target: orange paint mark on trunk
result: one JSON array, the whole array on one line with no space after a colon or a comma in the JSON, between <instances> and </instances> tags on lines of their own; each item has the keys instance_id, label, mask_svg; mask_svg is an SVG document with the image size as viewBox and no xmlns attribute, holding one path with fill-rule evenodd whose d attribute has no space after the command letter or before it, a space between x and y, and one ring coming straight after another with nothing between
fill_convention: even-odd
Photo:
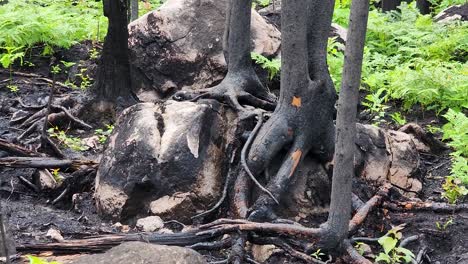
<instances>
[{"instance_id":1,"label":"orange paint mark on trunk","mask_svg":"<svg viewBox=\"0 0 468 264\"><path fill-rule=\"evenodd\" d=\"M293 106L298 108L301 107L301 99L300 97L296 97L294 95L291 103Z\"/></svg>"},{"instance_id":2,"label":"orange paint mark on trunk","mask_svg":"<svg viewBox=\"0 0 468 264\"><path fill-rule=\"evenodd\" d=\"M293 160L293 166L291 171L289 175L289 177L291 177L295 171L299 163L300 159L302 155L302 151L299 149L296 150L296 151L292 153L291 157Z\"/></svg>"}]
</instances>

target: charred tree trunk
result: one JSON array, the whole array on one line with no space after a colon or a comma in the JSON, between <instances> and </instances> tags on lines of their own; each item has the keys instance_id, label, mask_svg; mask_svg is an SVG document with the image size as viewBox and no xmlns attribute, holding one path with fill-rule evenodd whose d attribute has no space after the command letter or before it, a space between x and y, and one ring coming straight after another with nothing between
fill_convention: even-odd
<instances>
[{"instance_id":1,"label":"charred tree trunk","mask_svg":"<svg viewBox=\"0 0 468 264\"><path fill-rule=\"evenodd\" d=\"M323 238L327 248L331 248L342 243L348 233L351 214L351 195L352 179L354 175L354 148L356 133L356 119L363 54L368 15L369 0L357 0L352 2L351 9L347 43L345 51L345 58L342 82L338 104L335 151L330 210L328 220L326 226L325 238Z\"/></svg>"},{"instance_id":2,"label":"charred tree trunk","mask_svg":"<svg viewBox=\"0 0 468 264\"><path fill-rule=\"evenodd\" d=\"M131 84L128 45L127 12L128 8L127 4L127 0L104 0L103 4L104 10L104 15L109 19L108 31L104 43L101 57L100 58L96 81L94 88L94 92L98 100L103 101L114 101L119 97L125 100L131 99Z\"/></svg>"},{"instance_id":3,"label":"charred tree trunk","mask_svg":"<svg viewBox=\"0 0 468 264\"><path fill-rule=\"evenodd\" d=\"M326 49L328 34L331 23L333 1L328 0L324 2L308 5L312 1L300 0L285 0L282 4L282 56L281 89L279 103L272 116L261 129L252 146L249 156L249 166L255 175L258 175L268 167L272 159L285 147L289 149L279 170L266 187L273 195L279 201L282 195L286 191L298 165L303 159L309 153L322 160L328 160L332 157L334 140L333 109L336 94L328 72L326 61ZM271 209L276 202L270 195L262 194L254 204L250 218L254 220L263 220L275 217Z\"/></svg>"},{"instance_id":4,"label":"charred tree trunk","mask_svg":"<svg viewBox=\"0 0 468 264\"><path fill-rule=\"evenodd\" d=\"M137 19L138 18L139 4L139 0L130 0L129 17L129 22L131 22Z\"/></svg>"},{"instance_id":5,"label":"charred tree trunk","mask_svg":"<svg viewBox=\"0 0 468 264\"><path fill-rule=\"evenodd\" d=\"M237 111L244 111L244 109L238 101L269 110L273 110L275 106L275 98L260 81L253 68L250 54L251 48L251 34L250 29L252 0L229 0L227 7L225 30L223 38L223 50L228 67L228 71L226 76L221 83L211 88L201 90L196 93L183 91L175 94L174 99L181 100L204 98L208 97L226 101Z\"/></svg>"},{"instance_id":6,"label":"charred tree trunk","mask_svg":"<svg viewBox=\"0 0 468 264\"><path fill-rule=\"evenodd\" d=\"M394 10L396 10L399 5L401 4L401 0L382 0L381 4L382 10L382 12L386 12Z\"/></svg>"},{"instance_id":7,"label":"charred tree trunk","mask_svg":"<svg viewBox=\"0 0 468 264\"><path fill-rule=\"evenodd\" d=\"M430 2L427 0L417 0L417 8L419 9L420 13L424 15L432 13L431 12L431 6L432 8L431 2Z\"/></svg>"}]
</instances>

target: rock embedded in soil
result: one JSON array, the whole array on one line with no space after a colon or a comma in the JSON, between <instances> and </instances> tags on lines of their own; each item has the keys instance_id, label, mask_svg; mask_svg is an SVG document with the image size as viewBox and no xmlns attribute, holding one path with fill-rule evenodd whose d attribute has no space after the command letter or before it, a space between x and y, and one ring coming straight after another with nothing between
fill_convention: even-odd
<instances>
[{"instance_id":1,"label":"rock embedded in soil","mask_svg":"<svg viewBox=\"0 0 468 264\"><path fill-rule=\"evenodd\" d=\"M422 190L422 183L417 177L419 172L420 160L419 153L412 135L397 131L387 130L370 125L364 125L358 124L357 129L356 153L355 160L358 175L365 180L378 186L388 181L402 190L402 194L412 197Z\"/></svg>"},{"instance_id":2,"label":"rock embedded in soil","mask_svg":"<svg viewBox=\"0 0 468 264\"><path fill-rule=\"evenodd\" d=\"M227 69L222 47L227 0L172 0L166 2L156 10L145 15L129 24L129 37L130 59L133 69L134 81L148 92L141 94L143 101L159 98L164 98L183 88L197 89L209 87L223 79ZM280 32L272 25L267 23L257 12L253 11L251 25L252 47L254 51L265 56L274 56L279 52L280 42Z\"/></svg>"},{"instance_id":3,"label":"rock embedded in soil","mask_svg":"<svg viewBox=\"0 0 468 264\"><path fill-rule=\"evenodd\" d=\"M71 262L70 264L88 264L92 263L97 264L161 264L205 264L207 263L203 256L193 250L187 248L172 246L157 245L141 242L127 242L111 249L105 253L85 256L79 258Z\"/></svg>"},{"instance_id":4,"label":"rock embedded in soil","mask_svg":"<svg viewBox=\"0 0 468 264\"><path fill-rule=\"evenodd\" d=\"M227 165L228 155L225 150L233 139L230 130L234 123L224 109L215 100L206 100L202 103L168 101L160 104L146 103L135 105L125 110L119 118L113 133L109 138L109 144L104 152L98 170L96 180L95 196L98 212L103 216L120 221L125 221L139 214L147 214L150 210L150 203L167 195L172 196L177 193L194 193L187 197L189 204L193 204L197 210L205 210L209 205L213 204L220 195L224 179L223 175ZM152 205L153 213L164 217L164 208L157 212ZM186 210L182 213L186 217L190 217L191 211Z\"/></svg>"},{"instance_id":5,"label":"rock embedded in soil","mask_svg":"<svg viewBox=\"0 0 468 264\"><path fill-rule=\"evenodd\" d=\"M149 216L147 217L138 219L136 225L136 227L145 232L153 232L160 229L164 227L164 223L162 219L158 216Z\"/></svg>"}]
</instances>

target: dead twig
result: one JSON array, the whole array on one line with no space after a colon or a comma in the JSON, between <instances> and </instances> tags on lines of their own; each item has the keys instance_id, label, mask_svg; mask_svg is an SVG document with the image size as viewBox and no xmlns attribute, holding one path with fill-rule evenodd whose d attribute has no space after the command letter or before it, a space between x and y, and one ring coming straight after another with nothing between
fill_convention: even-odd
<instances>
[{"instance_id":1,"label":"dead twig","mask_svg":"<svg viewBox=\"0 0 468 264\"><path fill-rule=\"evenodd\" d=\"M394 203L387 202L382 205L389 210L396 211L431 211L437 213L455 213L463 211L466 212L468 211L468 204L454 204L435 202L421 202L408 201L404 202L400 202Z\"/></svg>"},{"instance_id":2,"label":"dead twig","mask_svg":"<svg viewBox=\"0 0 468 264\"><path fill-rule=\"evenodd\" d=\"M44 156L44 154L33 151L19 145L9 142L6 140L0 138L0 150L5 151L11 154L17 155L18 156L35 157Z\"/></svg>"},{"instance_id":3,"label":"dead twig","mask_svg":"<svg viewBox=\"0 0 468 264\"><path fill-rule=\"evenodd\" d=\"M13 168L45 168L43 169L52 168L59 168L63 169L68 168L77 169L82 166L88 166L94 168L99 164L94 161L90 160L70 159L61 159L46 157L7 157L5 158L0 158L0 165L3 166Z\"/></svg>"},{"instance_id":4,"label":"dead twig","mask_svg":"<svg viewBox=\"0 0 468 264\"><path fill-rule=\"evenodd\" d=\"M350 221L349 226L349 232L350 234L354 233L357 229L363 222L366 218L369 213L379 204L381 203L383 199L387 196L390 189L391 189L391 185L389 184L385 184L385 185L381 187L377 194L375 195L370 199L362 206L357 211Z\"/></svg>"},{"instance_id":5,"label":"dead twig","mask_svg":"<svg viewBox=\"0 0 468 264\"><path fill-rule=\"evenodd\" d=\"M53 84L53 80L37 74L28 73L18 72L9 72L7 73L16 76L29 78L33 78L46 82L50 84ZM64 88L71 89L70 87L65 84L60 82L56 82L56 86L57 85ZM1 71L1 72L6 73L5 71Z\"/></svg>"}]
</instances>

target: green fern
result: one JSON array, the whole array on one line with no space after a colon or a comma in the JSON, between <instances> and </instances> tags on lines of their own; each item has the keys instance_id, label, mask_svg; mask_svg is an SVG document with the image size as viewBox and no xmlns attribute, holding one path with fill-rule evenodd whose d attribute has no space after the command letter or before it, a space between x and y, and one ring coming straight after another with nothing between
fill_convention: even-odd
<instances>
[{"instance_id":1,"label":"green fern","mask_svg":"<svg viewBox=\"0 0 468 264\"><path fill-rule=\"evenodd\" d=\"M281 67L281 61L278 59L273 59L271 60L260 54L253 52L251 52L251 56L252 60L254 60L256 64L260 65L263 69L267 70L269 75L269 79L271 80L276 76L279 74Z\"/></svg>"},{"instance_id":2,"label":"green fern","mask_svg":"<svg viewBox=\"0 0 468 264\"><path fill-rule=\"evenodd\" d=\"M2 66L5 67L8 61L13 62L5 56L11 57L11 53L8 52L8 48L16 49L16 53L25 53L34 46L39 45L43 48L43 54L47 55L52 53L55 47L67 48L76 43L83 40L96 38L102 40L105 35L106 21L102 14L102 3L93 1L80 1L76 2L71 0L37 0L33 1L23 0L10 0L8 3L0 6L0 49L0 60L2 60Z\"/></svg>"}]
</instances>

